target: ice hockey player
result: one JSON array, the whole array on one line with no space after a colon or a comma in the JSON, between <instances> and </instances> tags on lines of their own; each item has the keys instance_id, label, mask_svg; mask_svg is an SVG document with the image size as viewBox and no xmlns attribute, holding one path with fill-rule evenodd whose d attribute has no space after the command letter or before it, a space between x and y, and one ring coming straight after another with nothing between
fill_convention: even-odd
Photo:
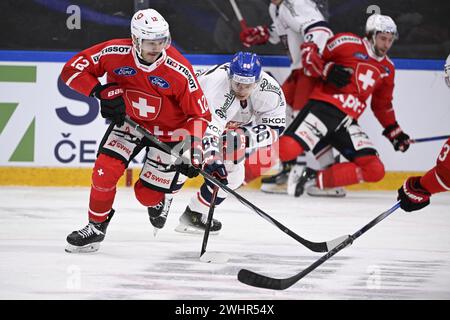
<instances>
[{"instance_id":1,"label":"ice hockey player","mask_svg":"<svg viewBox=\"0 0 450 320\"><path fill-rule=\"evenodd\" d=\"M404 210L408 212L419 210L430 204L430 198L432 194L441 192L450 191L450 139L448 139L444 145L438 157L436 166L430 170L423 176L410 177L404 181L403 186L398 189L398 200L400 200L400 207ZM446 62L444 70L446 84L450 89L450 55L449 55Z\"/></svg>"},{"instance_id":2,"label":"ice hockey player","mask_svg":"<svg viewBox=\"0 0 450 320\"><path fill-rule=\"evenodd\" d=\"M282 86L287 101L287 126L291 122L306 103L314 86L319 80L306 74L302 66L300 45L305 42L314 42L317 46L320 55L327 41L333 34L323 14L313 0L272 0L268 10L273 23L270 29L265 26L259 26L242 30L239 37L244 46L260 45L269 42L275 44L281 41L284 46L291 61L290 74ZM306 163L311 167L319 169L326 168L335 162L332 147L324 143L319 143L306 158L302 155L292 161L281 163L282 169L276 175L262 178L261 190L270 193L293 193L292 183L288 183L301 173ZM327 189L320 189L312 185L308 187L307 193L314 196L327 196L340 197L345 196L345 191L342 187ZM247 174L247 180L254 178L263 172L256 164L251 164L247 161L246 166L252 175ZM291 178L287 179L291 172Z\"/></svg>"},{"instance_id":3,"label":"ice hockey player","mask_svg":"<svg viewBox=\"0 0 450 320\"><path fill-rule=\"evenodd\" d=\"M316 44L312 42L303 43L302 50L308 49L310 55L304 67L314 76L321 80L314 88L306 106L287 129L280 139L280 160L290 161L306 150L311 150L320 142L326 141L339 151L349 162L335 164L324 170L305 170L296 180L295 195L300 196L308 181L320 188L328 188L351 185L363 182L378 182L385 176L384 166L370 140L358 124L357 120L366 108L366 100L372 95L371 107L377 119L384 128L383 135L387 137L396 151L405 152L409 147L409 136L404 133L397 122L392 104L395 69L387 54L397 35L396 25L390 17L374 13L366 22L366 37L362 38L351 33L339 33L328 40L322 55L320 55Z\"/></svg>"},{"instance_id":4,"label":"ice hockey player","mask_svg":"<svg viewBox=\"0 0 450 320\"><path fill-rule=\"evenodd\" d=\"M83 228L68 235L66 252L90 252L98 250L100 242L104 240L107 228L114 213L113 204L116 192L116 184L130 162L142 149L146 148L146 159L138 181L134 185L135 196L140 203L147 208L150 221L157 230L164 226L172 199L172 194L180 189L187 178L198 175L198 170L189 164L178 163L174 166L174 157L159 149L153 145L131 126L124 122L125 114L154 134L157 138L171 146L178 146L181 139L192 142L192 148L183 148L191 151L193 163L197 164L201 156L201 139L211 116L205 98L190 64L172 45L168 22L155 10L146 8L135 13L131 21L131 39L116 39L101 43L78 53L65 64L61 74L62 80L71 88L87 96L94 96L100 100L100 109L102 117L112 120L100 144L98 154L93 170L88 212L89 224ZM97 80L107 72L107 83L103 85Z\"/></svg>"},{"instance_id":5,"label":"ice hockey player","mask_svg":"<svg viewBox=\"0 0 450 320\"><path fill-rule=\"evenodd\" d=\"M249 52L237 52L229 63L215 66L197 77L207 99L212 118L203 138L204 170L215 176L234 190L240 187L244 181L245 171L244 162L246 149L256 149L265 147L274 143L285 128L285 99L282 91L277 81L263 71L260 59L256 54ZM205 181L198 192L193 196L181 217L176 231L188 233L204 233L207 217L212 196L213 185L209 182ZM221 223L214 218L210 229L211 233L217 233L221 228ZM219 206L225 199L227 194L219 189L215 204Z\"/></svg>"}]
</instances>

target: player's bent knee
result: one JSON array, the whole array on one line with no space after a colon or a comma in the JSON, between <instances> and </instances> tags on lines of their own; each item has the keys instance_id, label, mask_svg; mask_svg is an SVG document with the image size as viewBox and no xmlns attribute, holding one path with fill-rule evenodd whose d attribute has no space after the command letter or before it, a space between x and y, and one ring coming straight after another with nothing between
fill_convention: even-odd
<instances>
[{"instance_id":1,"label":"player's bent knee","mask_svg":"<svg viewBox=\"0 0 450 320\"><path fill-rule=\"evenodd\" d=\"M286 162L294 159L298 156L302 154L304 150L303 149L301 145L292 137L288 135L284 135L280 137L279 142L279 157L282 162Z\"/></svg>"},{"instance_id":2,"label":"player's bent knee","mask_svg":"<svg viewBox=\"0 0 450 320\"><path fill-rule=\"evenodd\" d=\"M385 170L384 165L381 161L379 157L374 155L366 156L356 158L354 161L361 169L363 180L366 182L376 182L380 181L384 178L385 174Z\"/></svg>"},{"instance_id":3,"label":"player's bent knee","mask_svg":"<svg viewBox=\"0 0 450 320\"><path fill-rule=\"evenodd\" d=\"M439 181L446 186L449 186L450 188L450 168L443 166L437 166L436 169L436 173L437 177L441 180Z\"/></svg>"},{"instance_id":4,"label":"player's bent knee","mask_svg":"<svg viewBox=\"0 0 450 320\"><path fill-rule=\"evenodd\" d=\"M140 180L139 180L135 183L134 188L134 190L136 198L142 205L148 207L157 205L160 201L164 199L164 193L154 190L144 186Z\"/></svg>"},{"instance_id":5,"label":"player's bent knee","mask_svg":"<svg viewBox=\"0 0 450 320\"><path fill-rule=\"evenodd\" d=\"M120 160L112 157L105 154L100 154L97 159L94 166L92 174L92 181L93 185L99 188L108 188L115 187L118 181L123 174L125 170L125 164Z\"/></svg>"}]
</instances>

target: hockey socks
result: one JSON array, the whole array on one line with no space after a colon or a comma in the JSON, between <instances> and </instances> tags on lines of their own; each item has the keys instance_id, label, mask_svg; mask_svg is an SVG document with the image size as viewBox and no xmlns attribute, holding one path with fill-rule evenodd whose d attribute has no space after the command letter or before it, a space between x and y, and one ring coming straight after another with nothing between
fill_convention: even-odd
<instances>
[{"instance_id":1,"label":"hockey socks","mask_svg":"<svg viewBox=\"0 0 450 320\"><path fill-rule=\"evenodd\" d=\"M92 174L92 181L90 195L88 215L89 215L89 220L97 223L105 221L112 208L116 192L116 185L125 170L125 166L122 161L116 159L104 154L100 154L96 161Z\"/></svg>"},{"instance_id":2,"label":"hockey socks","mask_svg":"<svg viewBox=\"0 0 450 320\"><path fill-rule=\"evenodd\" d=\"M333 165L327 169L319 172L316 181L318 187L322 189L325 188L330 188L355 184L363 182L375 182L380 181L385 175L384 166L378 157L374 155L364 156L354 159L354 162L341 163Z\"/></svg>"}]
</instances>

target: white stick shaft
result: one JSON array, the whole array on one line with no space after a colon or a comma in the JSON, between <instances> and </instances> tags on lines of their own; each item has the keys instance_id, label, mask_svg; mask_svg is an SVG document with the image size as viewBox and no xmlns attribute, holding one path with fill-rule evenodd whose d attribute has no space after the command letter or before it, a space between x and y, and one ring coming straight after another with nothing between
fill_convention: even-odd
<instances>
[{"instance_id":1,"label":"white stick shaft","mask_svg":"<svg viewBox=\"0 0 450 320\"><path fill-rule=\"evenodd\" d=\"M243 21L244 20L240 11L239 7L237 5L235 0L229 0L231 5L232 6L236 16L239 22Z\"/></svg>"}]
</instances>

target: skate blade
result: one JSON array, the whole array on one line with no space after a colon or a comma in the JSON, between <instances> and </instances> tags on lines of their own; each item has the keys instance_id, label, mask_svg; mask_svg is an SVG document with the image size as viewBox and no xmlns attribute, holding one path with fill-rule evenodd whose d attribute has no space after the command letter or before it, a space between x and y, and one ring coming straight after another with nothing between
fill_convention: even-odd
<instances>
[{"instance_id":1,"label":"skate blade","mask_svg":"<svg viewBox=\"0 0 450 320\"><path fill-rule=\"evenodd\" d=\"M100 246L100 243L96 242L98 243L93 243L83 246L76 246L69 244L66 246L65 251L68 253L89 253L98 251Z\"/></svg>"},{"instance_id":2,"label":"skate blade","mask_svg":"<svg viewBox=\"0 0 450 320\"><path fill-rule=\"evenodd\" d=\"M323 190L316 188L309 188L305 191L309 196L316 197L324 197L341 198L346 196L346 191L343 189L321 189Z\"/></svg>"},{"instance_id":3,"label":"skate blade","mask_svg":"<svg viewBox=\"0 0 450 320\"><path fill-rule=\"evenodd\" d=\"M204 229L199 228L192 226L183 224L179 224L174 230L177 232L181 233L192 234L199 234L203 235L205 231ZM216 235L220 232L218 231L210 231L209 235Z\"/></svg>"},{"instance_id":4,"label":"skate blade","mask_svg":"<svg viewBox=\"0 0 450 320\"><path fill-rule=\"evenodd\" d=\"M287 194L287 188L286 184L280 185L266 184L262 184L260 188L261 191L265 193L274 194Z\"/></svg>"},{"instance_id":5,"label":"skate blade","mask_svg":"<svg viewBox=\"0 0 450 320\"><path fill-rule=\"evenodd\" d=\"M224 264L227 263L230 258L231 257L227 254L215 252L206 252L199 258L201 262L210 263L220 264Z\"/></svg>"}]
</instances>

